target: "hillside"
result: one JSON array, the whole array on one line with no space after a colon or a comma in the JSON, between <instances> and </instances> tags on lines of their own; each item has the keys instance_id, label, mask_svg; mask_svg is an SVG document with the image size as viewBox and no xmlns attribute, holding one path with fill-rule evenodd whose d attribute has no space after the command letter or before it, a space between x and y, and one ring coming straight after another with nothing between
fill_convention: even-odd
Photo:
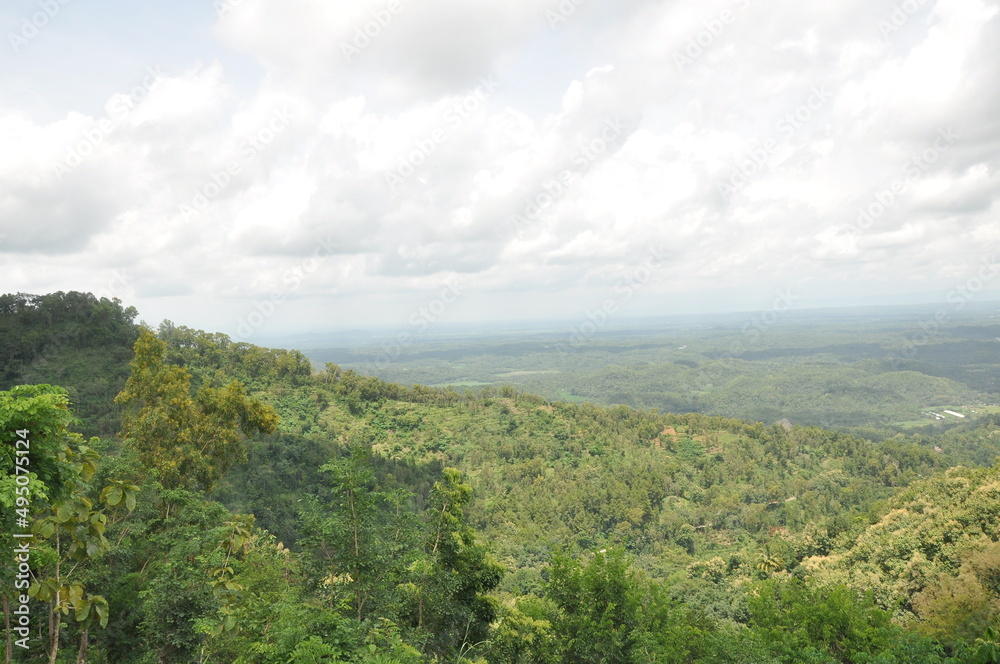
<instances>
[{"instance_id":1,"label":"hillside","mask_svg":"<svg viewBox=\"0 0 1000 664\"><path fill-rule=\"evenodd\" d=\"M303 352L319 366L328 361L391 381L447 386L499 387L506 384L553 399L657 409L663 412L692 412L768 422L786 418L794 424L854 431L868 438L882 438L921 429L937 432L955 423L952 415L939 420L933 413L956 407L962 414L991 411L1000 403L1000 370L996 303L985 302L968 307L930 335L922 335L922 327L935 311L916 307L823 310L790 314L767 326L756 325L750 314L667 319L608 326L598 334L572 344L566 332L543 328L519 333L488 332L427 336L406 345L342 336L301 338Z\"/></svg>"},{"instance_id":2,"label":"hillside","mask_svg":"<svg viewBox=\"0 0 1000 664\"><path fill-rule=\"evenodd\" d=\"M67 543L76 518L103 525L68 553L38 524L37 579L47 578L59 556L77 556L74 573L95 607L105 600L110 619L104 630L81 612L82 598L65 607L77 616L55 641L95 645L102 661L117 662L361 662L929 662L990 661L990 627L1000 614L996 576L997 467L959 468L958 463L992 464L1000 448L996 417L986 417L940 435L897 436L878 443L820 428L548 400L507 386L463 391L384 382L332 364L316 373L303 353L263 348L165 322L155 335L132 325L136 313L106 300L59 294L42 298L21 297L0 318L0 345L17 353L6 375L64 385L83 423L63 422L68 431L118 424L87 445L72 433L56 434L70 459L93 459L94 476L73 465L77 498L36 498L67 527ZM3 397L5 436L24 426L16 403L59 404L59 388L39 388ZM94 320L116 324L68 337L63 347L47 337L87 310ZM43 661L40 647L14 661ZM74 349L94 354L71 364ZM68 363L37 362L39 352ZM68 300L76 313L57 317ZM105 391L86 391L87 380Z\"/></svg>"},{"instance_id":3,"label":"hillside","mask_svg":"<svg viewBox=\"0 0 1000 664\"><path fill-rule=\"evenodd\" d=\"M0 296L0 390L20 384L52 383L67 387L81 419L81 429L85 435L111 436L118 432L120 417L113 403L114 397L124 386L133 344L140 332L134 321L139 313L132 307L122 307L119 300L98 299L90 293L59 292L46 295L10 294Z\"/></svg>"}]
</instances>

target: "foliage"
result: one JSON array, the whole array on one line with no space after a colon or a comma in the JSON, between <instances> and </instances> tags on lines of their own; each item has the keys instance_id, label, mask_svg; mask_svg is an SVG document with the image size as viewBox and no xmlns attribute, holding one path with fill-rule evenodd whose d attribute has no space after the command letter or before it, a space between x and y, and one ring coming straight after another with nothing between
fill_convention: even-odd
<instances>
[{"instance_id":1,"label":"foliage","mask_svg":"<svg viewBox=\"0 0 1000 664\"><path fill-rule=\"evenodd\" d=\"M52 622L40 630L50 641L16 659L42 662L79 639L79 661L139 664L195 662L285 664L289 662L540 664L602 662L935 664L996 661L1000 530L999 468L947 468L962 458L988 463L998 423L989 417L941 431L871 440L830 429L554 401L505 386L463 391L391 383L331 364L315 374L302 353L267 349L167 323L140 335L120 305L66 297L32 301L12 298L0 325L28 319L13 347L25 358L45 340L38 332L66 300L74 313L101 310L115 323L94 337L123 347L133 374L121 383L124 440L82 441L64 389L40 385L0 394L6 460L0 474L4 507L13 506L11 431L29 422L39 442L30 491L35 509L34 595L50 602ZM693 381L686 389L740 408L814 409L814 415L865 402L859 421L955 385L911 371L887 372L871 359L834 363L789 361L777 345L745 353L742 359L679 358L686 363L600 368L595 393L628 395L634 380ZM94 371L111 381L112 363L94 360ZM752 370L766 365L773 378L757 381ZM584 359L569 357L579 375L588 375Z\"/></svg>"},{"instance_id":2,"label":"foliage","mask_svg":"<svg viewBox=\"0 0 1000 664\"><path fill-rule=\"evenodd\" d=\"M19 517L20 530L30 523L32 552L27 557L19 556L18 561L31 565L31 581L26 590L19 585L20 593L47 605L47 661L52 664L57 660L61 644L62 617L72 615L80 634L79 657L85 657L89 641L89 630L94 624L106 628L109 618L109 604L104 596L91 592L87 571L111 546L105 535L109 511L118 512L123 506L131 513L139 487L125 480L115 480L101 491L99 500L94 500L88 495L98 492L94 480L100 457L94 447L101 444L95 437L86 445L81 436L67 429L77 421L70 410L66 390L48 385L17 386L8 392L0 392L0 434L5 442L4 455L10 463L0 472L1 502ZM5 621L9 621L8 604L10 583L4 586ZM4 544L12 545L12 536L4 523ZM6 476L6 468L15 468L19 471L15 477ZM7 660L11 659L11 642L7 639Z\"/></svg>"},{"instance_id":3,"label":"foliage","mask_svg":"<svg viewBox=\"0 0 1000 664\"><path fill-rule=\"evenodd\" d=\"M417 577L409 587L416 588L410 601L416 603L416 627L430 631L429 646L432 652L445 657L481 644L487 640L489 627L496 617L496 602L487 595L499 585L505 571L493 558L485 546L477 542L475 532L465 522L464 507L472 498L472 486L464 482L460 471L445 467L442 478L434 485L428 507L430 518L422 557L411 567ZM414 618L412 603L410 609L411 622Z\"/></svg>"},{"instance_id":4,"label":"foliage","mask_svg":"<svg viewBox=\"0 0 1000 664\"><path fill-rule=\"evenodd\" d=\"M582 401L667 412L692 412L770 422L785 418L795 424L843 428L877 440L920 429L933 436L964 421L946 415L936 420L945 408L999 403L1000 365L996 358L995 306L963 310L921 344L917 353L904 359L898 345L919 330L919 320L933 318L935 311L913 309L829 310L817 315L796 314L781 318L779 325L765 326L748 317L715 316L696 321L663 321L571 341L567 332L496 333L465 339L428 339L398 350L391 363L374 362L376 375L383 380L433 385L510 386L555 400ZM306 352L317 365L332 361L350 369L369 368L384 349L361 340L350 346L333 344ZM989 448L944 448L960 463L992 464L1000 449L995 439Z\"/></svg>"},{"instance_id":5,"label":"foliage","mask_svg":"<svg viewBox=\"0 0 1000 664\"><path fill-rule=\"evenodd\" d=\"M553 557L551 577L545 593L553 606L548 615L552 625L556 654L554 661L570 663L589 662L612 662L620 664L667 661L698 661L702 658L719 656L719 634L716 626L699 613L670 598L664 586L650 581L635 571L622 550L601 551L584 560L559 553Z\"/></svg>"},{"instance_id":6,"label":"foliage","mask_svg":"<svg viewBox=\"0 0 1000 664\"><path fill-rule=\"evenodd\" d=\"M313 576L319 579L330 608L349 605L358 621L362 621L371 613L374 604L384 610L398 601L394 595L412 550L414 521L404 508L406 497L402 492L387 492L379 489L368 461L369 450L356 444L350 447L346 457L335 459L321 468L330 476L330 500L308 502L304 515L307 536L303 543L310 556Z\"/></svg>"},{"instance_id":7,"label":"foliage","mask_svg":"<svg viewBox=\"0 0 1000 664\"><path fill-rule=\"evenodd\" d=\"M826 582L843 583L873 591L877 600L886 609L899 609L902 618L913 620L915 611L922 620L924 632L940 637L968 638L984 629L997 613L999 559L996 541L1000 538L1000 466L989 469L956 468L910 486L892 499L881 516L854 537L845 540L843 549L808 559L804 565L811 575Z\"/></svg>"},{"instance_id":8,"label":"foliage","mask_svg":"<svg viewBox=\"0 0 1000 664\"><path fill-rule=\"evenodd\" d=\"M17 385L58 384L66 390L80 417L80 431L86 436L113 436L120 429L120 413L112 400L125 384L132 345L140 332L134 320L138 313L134 307L123 307L119 300L99 299L88 293L58 292L46 295L7 294L0 297L0 390L8 390Z\"/></svg>"},{"instance_id":9,"label":"foliage","mask_svg":"<svg viewBox=\"0 0 1000 664\"><path fill-rule=\"evenodd\" d=\"M190 374L185 369L165 363L166 344L147 331L136 342L131 376L115 401L129 408L123 421L122 437L138 451L140 460L149 468L166 488L187 487L209 491L232 463L245 458L246 454L241 434L248 435L257 432L275 432L278 418L272 408L248 397L242 384L235 380L221 389L204 385L192 394Z\"/></svg>"},{"instance_id":10,"label":"foliage","mask_svg":"<svg viewBox=\"0 0 1000 664\"><path fill-rule=\"evenodd\" d=\"M39 488L52 500L57 500L72 491L81 470L93 471L92 462L88 463L81 435L71 433L68 428L78 421L70 410L67 390L60 387L48 385L22 385L0 393L0 429L2 456L0 470L0 479L12 476L12 470L22 464L17 459L15 441L22 437L30 440L30 448L23 456L27 458L26 466L35 480L41 483ZM5 491L3 501L6 506L13 506L13 484L4 482Z\"/></svg>"}]
</instances>

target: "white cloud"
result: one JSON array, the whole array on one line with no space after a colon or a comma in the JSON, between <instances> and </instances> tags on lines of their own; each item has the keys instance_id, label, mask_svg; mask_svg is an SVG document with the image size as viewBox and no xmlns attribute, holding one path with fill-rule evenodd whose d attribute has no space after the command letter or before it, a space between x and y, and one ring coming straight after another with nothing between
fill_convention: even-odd
<instances>
[{"instance_id":1,"label":"white cloud","mask_svg":"<svg viewBox=\"0 0 1000 664\"><path fill-rule=\"evenodd\" d=\"M178 74L155 71L155 85L138 89L133 75L96 115L75 110L52 122L0 105L0 232L8 235L0 251L38 254L38 274L18 269L8 273L9 290L101 289L116 268L130 275L122 291L157 312L184 302L174 320L232 332L237 314L276 288L317 309L317 327L340 321L332 312L349 302L357 322L399 321L422 293L459 274L471 285L453 315L512 317L579 312L655 246L670 246L671 260L644 288L644 297L695 301L694 292L771 292L775 283L811 283L817 307L836 284L948 282L978 259L974 245L996 240L1000 130L995 110L1000 100L1000 19L996 7L977 0L929 3L886 36L878 26L894 12L890 2L822 5L782 2L779 9L731 0L702 4L622 3L613 9L583 6L552 27L545 14L560 3L534 0L478 5L452 0L400 1L395 14L383 0L335 8L306 1L242 0L216 22L215 35L226 47L262 64L264 75L252 85L235 80L231 68L192 52ZM851 233L859 213L897 180L903 187L872 227ZM909 166L949 127L959 136L916 173ZM304 324L308 315L290 303L274 327ZM81 146L88 153L60 179L52 168ZM299 280L289 278L321 247L322 260ZM200 311L201 321L183 321L185 311ZM728 194L721 186L736 178L741 184ZM368 25L370 45L356 35ZM680 67L676 55L697 53Z\"/></svg>"}]
</instances>

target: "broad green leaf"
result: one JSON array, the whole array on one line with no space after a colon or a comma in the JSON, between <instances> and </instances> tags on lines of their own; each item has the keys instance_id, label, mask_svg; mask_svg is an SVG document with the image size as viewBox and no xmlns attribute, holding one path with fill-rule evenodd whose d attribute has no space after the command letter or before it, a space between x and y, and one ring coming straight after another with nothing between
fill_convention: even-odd
<instances>
[{"instance_id":1,"label":"broad green leaf","mask_svg":"<svg viewBox=\"0 0 1000 664\"><path fill-rule=\"evenodd\" d=\"M91 597L94 609L98 617L101 627L104 628L107 626L109 614L109 606L107 600L102 596L99 595Z\"/></svg>"},{"instance_id":2,"label":"broad green leaf","mask_svg":"<svg viewBox=\"0 0 1000 664\"><path fill-rule=\"evenodd\" d=\"M79 622L85 621L89 617L92 604L89 599L83 598L74 604L76 621Z\"/></svg>"},{"instance_id":3,"label":"broad green leaf","mask_svg":"<svg viewBox=\"0 0 1000 664\"><path fill-rule=\"evenodd\" d=\"M116 506L121 503L124 497L123 489L119 486L112 486L106 488L102 494L102 500L108 505L112 507Z\"/></svg>"},{"instance_id":4,"label":"broad green leaf","mask_svg":"<svg viewBox=\"0 0 1000 664\"><path fill-rule=\"evenodd\" d=\"M56 520L60 523L65 523L74 517L74 508L75 506L67 502L63 502L56 507L55 514Z\"/></svg>"}]
</instances>

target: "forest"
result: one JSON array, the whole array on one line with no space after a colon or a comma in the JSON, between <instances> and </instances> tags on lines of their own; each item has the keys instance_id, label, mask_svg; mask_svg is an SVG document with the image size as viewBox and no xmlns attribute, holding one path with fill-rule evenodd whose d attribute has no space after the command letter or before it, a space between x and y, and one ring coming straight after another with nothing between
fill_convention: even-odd
<instances>
[{"instance_id":1,"label":"forest","mask_svg":"<svg viewBox=\"0 0 1000 664\"><path fill-rule=\"evenodd\" d=\"M936 418L947 408L965 414L999 412L1000 394L1000 308L994 302L969 303L960 311L945 311L951 323L943 326L935 322L942 310L932 306L864 307L778 313L774 312L694 316L612 322L585 339L572 336L582 325L539 325L516 334L441 327L404 346L393 342L391 332L383 332L382 339L346 334L287 339L319 366L330 362L393 382L480 387L508 385L553 399L657 409L661 412L695 412L769 422L786 419L795 424L849 430L868 438L883 438L924 429L937 432L955 417Z\"/></svg>"},{"instance_id":2,"label":"forest","mask_svg":"<svg viewBox=\"0 0 1000 664\"><path fill-rule=\"evenodd\" d=\"M898 367L813 346L808 363L794 361L779 333L734 357L662 358L643 367L587 364L557 387L557 374L545 373L541 394L503 380L390 380L294 350L271 349L165 321L154 327L141 324L136 309L83 292L0 295L0 498L3 508L5 662L161 664L413 663L517 664L638 663L987 664L1000 662L1000 417L994 408L996 353L969 340L982 325L960 322ZM660 380L678 395L691 395L694 380L725 369L726 409L708 401L655 401ZM819 398L809 391L823 381L834 405L809 417L761 409L782 399L802 413ZM963 408L964 418L904 426L922 408ZM628 398L591 398L589 389L611 394L594 376L623 372L611 385L637 386ZM529 354L511 351L529 370L505 361L493 373L549 370ZM768 362L775 379L762 390L753 362ZM935 354L948 351L951 374L935 370ZM868 400L859 417L830 418ZM829 336L848 344L846 322Z\"/></svg>"}]
</instances>

